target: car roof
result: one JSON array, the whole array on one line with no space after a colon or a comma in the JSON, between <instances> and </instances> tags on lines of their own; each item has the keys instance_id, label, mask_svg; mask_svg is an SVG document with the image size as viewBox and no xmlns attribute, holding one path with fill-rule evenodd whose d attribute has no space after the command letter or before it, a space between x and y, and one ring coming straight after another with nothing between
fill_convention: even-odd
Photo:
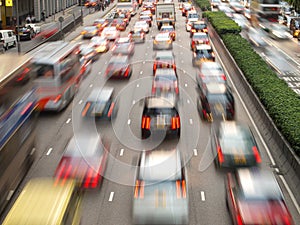
<instances>
[{"instance_id":1,"label":"car roof","mask_svg":"<svg viewBox=\"0 0 300 225\"><path fill-rule=\"evenodd\" d=\"M151 96L146 98L146 107L149 108L174 108L176 103L176 98L167 98L155 96Z\"/></svg>"},{"instance_id":2,"label":"car roof","mask_svg":"<svg viewBox=\"0 0 300 225\"><path fill-rule=\"evenodd\" d=\"M157 68L155 74L155 76L159 75L160 76L172 76L176 77L176 74L173 68Z\"/></svg>"},{"instance_id":3,"label":"car roof","mask_svg":"<svg viewBox=\"0 0 300 225\"><path fill-rule=\"evenodd\" d=\"M244 169L238 169L237 172L238 183L245 198L266 199L270 200L273 199L283 199L283 196L278 184L274 176L271 171L265 170L242 168Z\"/></svg>"},{"instance_id":4,"label":"car roof","mask_svg":"<svg viewBox=\"0 0 300 225\"><path fill-rule=\"evenodd\" d=\"M232 137L243 136L245 135L245 133L249 134L250 132L249 127L246 125L242 123L234 121L221 121L219 127L220 132L225 134L227 137L232 136Z\"/></svg>"},{"instance_id":5,"label":"car roof","mask_svg":"<svg viewBox=\"0 0 300 225\"><path fill-rule=\"evenodd\" d=\"M155 38L170 38L170 37L169 33L158 33Z\"/></svg>"},{"instance_id":6,"label":"car roof","mask_svg":"<svg viewBox=\"0 0 300 225\"><path fill-rule=\"evenodd\" d=\"M200 66L201 69L217 69L221 68L223 70L222 66L217 62L202 62Z\"/></svg>"},{"instance_id":7,"label":"car roof","mask_svg":"<svg viewBox=\"0 0 300 225\"><path fill-rule=\"evenodd\" d=\"M130 38L128 37L121 37L117 39L116 42L119 43L125 43L130 42Z\"/></svg>"},{"instance_id":8,"label":"car roof","mask_svg":"<svg viewBox=\"0 0 300 225\"><path fill-rule=\"evenodd\" d=\"M207 91L208 92L212 94L224 94L226 92L226 88L227 89L225 84L221 83L215 83L211 82L213 83L208 83L204 85Z\"/></svg>"},{"instance_id":9,"label":"car roof","mask_svg":"<svg viewBox=\"0 0 300 225\"><path fill-rule=\"evenodd\" d=\"M162 29L163 28L170 28L174 29L174 27L170 25L164 25L160 28Z\"/></svg>"},{"instance_id":10,"label":"car roof","mask_svg":"<svg viewBox=\"0 0 300 225\"><path fill-rule=\"evenodd\" d=\"M146 151L142 152L141 158L140 171L139 178L143 180L161 181L168 180L176 180L181 179L181 166L182 168L181 161L179 151L176 149L168 150L164 150L154 149L156 150Z\"/></svg>"},{"instance_id":11,"label":"car roof","mask_svg":"<svg viewBox=\"0 0 300 225\"><path fill-rule=\"evenodd\" d=\"M209 45L205 44L200 44L196 45L196 50L209 50L213 48Z\"/></svg>"},{"instance_id":12,"label":"car roof","mask_svg":"<svg viewBox=\"0 0 300 225\"><path fill-rule=\"evenodd\" d=\"M107 102L111 97L113 93L114 89L115 88L109 87L104 87L102 88L94 88L91 92L87 99L88 102Z\"/></svg>"}]
</instances>

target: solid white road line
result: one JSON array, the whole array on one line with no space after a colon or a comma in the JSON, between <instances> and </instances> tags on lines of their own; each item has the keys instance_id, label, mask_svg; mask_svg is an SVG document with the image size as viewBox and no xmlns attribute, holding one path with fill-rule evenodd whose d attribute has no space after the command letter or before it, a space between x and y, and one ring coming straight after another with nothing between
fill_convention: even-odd
<instances>
[{"instance_id":1,"label":"solid white road line","mask_svg":"<svg viewBox=\"0 0 300 225\"><path fill-rule=\"evenodd\" d=\"M50 154L53 149L54 148L49 148L48 153L47 151L46 155L50 155Z\"/></svg>"}]
</instances>

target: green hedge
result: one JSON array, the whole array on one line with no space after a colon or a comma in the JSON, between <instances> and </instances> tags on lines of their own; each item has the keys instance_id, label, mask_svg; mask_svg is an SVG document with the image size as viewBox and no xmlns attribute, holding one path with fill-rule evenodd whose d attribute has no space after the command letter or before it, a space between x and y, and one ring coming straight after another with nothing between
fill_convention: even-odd
<instances>
[{"instance_id":1,"label":"green hedge","mask_svg":"<svg viewBox=\"0 0 300 225\"><path fill-rule=\"evenodd\" d=\"M209 10L210 12L211 8L210 0L194 0L195 4L196 4L200 7L202 11L206 11Z\"/></svg>"},{"instance_id":2,"label":"green hedge","mask_svg":"<svg viewBox=\"0 0 300 225\"><path fill-rule=\"evenodd\" d=\"M300 157L300 97L292 90L291 90L283 80L279 79L277 75L268 65L253 49L249 42L243 38L238 34L233 34L232 30L236 29L234 25L231 29L229 26L226 33L226 29L216 29L230 53L234 58L237 64L254 90L276 125L295 151ZM218 18L220 17L219 13L211 12L205 14L214 27L218 27Z\"/></svg>"}]
</instances>

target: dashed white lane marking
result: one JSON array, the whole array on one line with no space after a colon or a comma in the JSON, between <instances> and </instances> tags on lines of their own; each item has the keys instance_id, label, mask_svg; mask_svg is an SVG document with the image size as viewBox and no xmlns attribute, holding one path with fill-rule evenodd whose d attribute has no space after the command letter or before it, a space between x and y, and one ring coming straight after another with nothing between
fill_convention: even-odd
<instances>
[{"instance_id":1,"label":"dashed white lane marking","mask_svg":"<svg viewBox=\"0 0 300 225\"><path fill-rule=\"evenodd\" d=\"M66 122L67 124L70 123L71 119L72 118L68 118L68 120Z\"/></svg>"},{"instance_id":2,"label":"dashed white lane marking","mask_svg":"<svg viewBox=\"0 0 300 225\"><path fill-rule=\"evenodd\" d=\"M201 191L201 200L204 201L205 201L205 195L204 191Z\"/></svg>"},{"instance_id":3,"label":"dashed white lane marking","mask_svg":"<svg viewBox=\"0 0 300 225\"><path fill-rule=\"evenodd\" d=\"M186 88L188 86L186 82L185 85Z\"/></svg>"},{"instance_id":4,"label":"dashed white lane marking","mask_svg":"<svg viewBox=\"0 0 300 225\"><path fill-rule=\"evenodd\" d=\"M140 71L140 75L144 74L143 73L143 71Z\"/></svg>"},{"instance_id":5,"label":"dashed white lane marking","mask_svg":"<svg viewBox=\"0 0 300 225\"><path fill-rule=\"evenodd\" d=\"M145 61L143 61L143 64L145 64Z\"/></svg>"},{"instance_id":6,"label":"dashed white lane marking","mask_svg":"<svg viewBox=\"0 0 300 225\"><path fill-rule=\"evenodd\" d=\"M195 156L199 155L197 153L197 149L193 149L194 155Z\"/></svg>"},{"instance_id":7,"label":"dashed white lane marking","mask_svg":"<svg viewBox=\"0 0 300 225\"><path fill-rule=\"evenodd\" d=\"M188 99L187 98L187 103L190 104L190 100Z\"/></svg>"},{"instance_id":8,"label":"dashed white lane marking","mask_svg":"<svg viewBox=\"0 0 300 225\"><path fill-rule=\"evenodd\" d=\"M182 61L181 59L181 63L184 63L183 59Z\"/></svg>"},{"instance_id":9,"label":"dashed white lane marking","mask_svg":"<svg viewBox=\"0 0 300 225\"><path fill-rule=\"evenodd\" d=\"M46 155L50 155L50 154L53 149L54 148L49 148L48 153L47 151Z\"/></svg>"},{"instance_id":10,"label":"dashed white lane marking","mask_svg":"<svg viewBox=\"0 0 300 225\"><path fill-rule=\"evenodd\" d=\"M129 118L127 124L130 125L131 121Z\"/></svg>"},{"instance_id":11,"label":"dashed white lane marking","mask_svg":"<svg viewBox=\"0 0 300 225\"><path fill-rule=\"evenodd\" d=\"M124 152L124 149L121 149L120 152L120 156L123 156Z\"/></svg>"},{"instance_id":12,"label":"dashed white lane marking","mask_svg":"<svg viewBox=\"0 0 300 225\"><path fill-rule=\"evenodd\" d=\"M89 87L93 87L93 84L90 84Z\"/></svg>"},{"instance_id":13,"label":"dashed white lane marking","mask_svg":"<svg viewBox=\"0 0 300 225\"><path fill-rule=\"evenodd\" d=\"M101 72L101 71L97 73L99 74L103 73Z\"/></svg>"},{"instance_id":14,"label":"dashed white lane marking","mask_svg":"<svg viewBox=\"0 0 300 225\"><path fill-rule=\"evenodd\" d=\"M83 100L80 100L78 104L82 104Z\"/></svg>"},{"instance_id":15,"label":"dashed white lane marking","mask_svg":"<svg viewBox=\"0 0 300 225\"><path fill-rule=\"evenodd\" d=\"M107 64L107 61L105 61L105 64Z\"/></svg>"},{"instance_id":16,"label":"dashed white lane marking","mask_svg":"<svg viewBox=\"0 0 300 225\"><path fill-rule=\"evenodd\" d=\"M136 87L139 87L139 84L137 84Z\"/></svg>"},{"instance_id":17,"label":"dashed white lane marking","mask_svg":"<svg viewBox=\"0 0 300 225\"><path fill-rule=\"evenodd\" d=\"M114 193L115 192L111 192L109 198L109 200L107 201L112 202L113 201Z\"/></svg>"},{"instance_id":18,"label":"dashed white lane marking","mask_svg":"<svg viewBox=\"0 0 300 225\"><path fill-rule=\"evenodd\" d=\"M190 124L193 124L193 120L191 119L189 119Z\"/></svg>"},{"instance_id":19,"label":"dashed white lane marking","mask_svg":"<svg viewBox=\"0 0 300 225\"><path fill-rule=\"evenodd\" d=\"M148 53L145 53L145 55L148 55Z\"/></svg>"},{"instance_id":20,"label":"dashed white lane marking","mask_svg":"<svg viewBox=\"0 0 300 225\"><path fill-rule=\"evenodd\" d=\"M132 103L134 105L136 102L134 99Z\"/></svg>"}]
</instances>

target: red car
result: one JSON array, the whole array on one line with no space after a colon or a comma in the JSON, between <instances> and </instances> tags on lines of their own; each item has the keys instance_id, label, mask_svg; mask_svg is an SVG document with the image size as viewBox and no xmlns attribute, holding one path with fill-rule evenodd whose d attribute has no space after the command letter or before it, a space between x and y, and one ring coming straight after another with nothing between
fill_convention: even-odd
<instances>
[{"instance_id":1,"label":"red car","mask_svg":"<svg viewBox=\"0 0 300 225\"><path fill-rule=\"evenodd\" d=\"M226 202L234 224L239 225L264 225L262 224L276 225L280 224L285 225L290 225L294 224L291 216L287 207L282 193L276 179L271 171L263 170L257 168L247 169L240 169L233 173L228 173L226 179L225 186L226 184Z\"/></svg>"},{"instance_id":2,"label":"red car","mask_svg":"<svg viewBox=\"0 0 300 225\"><path fill-rule=\"evenodd\" d=\"M68 179L75 179L82 184L82 188L89 189L99 188L101 185L106 166L107 165L108 151L103 145L101 139L97 135L93 136L88 132L86 135L83 133L75 136L70 140L62 157L56 169L55 174L56 182L62 181Z\"/></svg>"},{"instance_id":3,"label":"red car","mask_svg":"<svg viewBox=\"0 0 300 225\"><path fill-rule=\"evenodd\" d=\"M190 45L192 50L195 51L196 49L196 45L203 44L207 44L208 46L209 42L210 44L208 34L204 32L198 32L194 33L191 40L191 44Z\"/></svg>"},{"instance_id":4,"label":"red car","mask_svg":"<svg viewBox=\"0 0 300 225\"><path fill-rule=\"evenodd\" d=\"M125 21L122 19L114 19L111 24L111 26L117 27L115 28L120 31L125 31L127 25Z\"/></svg>"}]
</instances>

